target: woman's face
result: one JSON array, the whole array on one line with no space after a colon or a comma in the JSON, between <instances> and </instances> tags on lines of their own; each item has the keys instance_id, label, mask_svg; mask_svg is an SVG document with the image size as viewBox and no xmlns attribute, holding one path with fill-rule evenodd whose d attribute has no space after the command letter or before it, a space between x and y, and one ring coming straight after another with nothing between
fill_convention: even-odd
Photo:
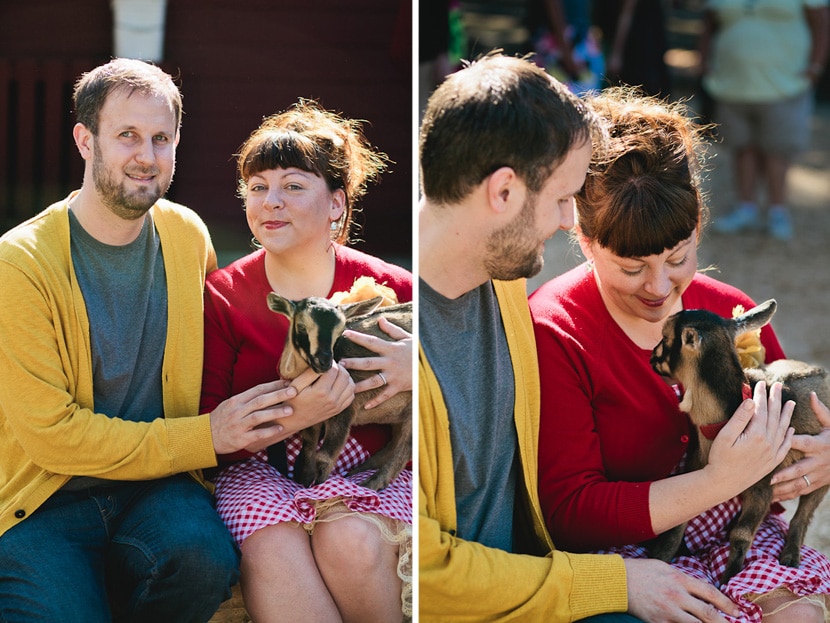
<instances>
[{"instance_id":1,"label":"woman's face","mask_svg":"<svg viewBox=\"0 0 830 623\"><path fill-rule=\"evenodd\" d=\"M247 180L245 201L248 224L253 235L268 252L277 253L291 250L311 248L315 243L327 248L330 241L330 223L342 216L345 206L345 193L341 190L330 191L323 179L313 173L292 167L267 170L254 174Z\"/></svg>"},{"instance_id":2,"label":"woman's face","mask_svg":"<svg viewBox=\"0 0 830 623\"><path fill-rule=\"evenodd\" d=\"M683 293L693 279L697 268L697 232L664 253L638 258L623 258L594 242L582 241L582 249L588 259L593 261L595 277L606 304L612 313L656 323L664 321L678 303Z\"/></svg>"}]
</instances>

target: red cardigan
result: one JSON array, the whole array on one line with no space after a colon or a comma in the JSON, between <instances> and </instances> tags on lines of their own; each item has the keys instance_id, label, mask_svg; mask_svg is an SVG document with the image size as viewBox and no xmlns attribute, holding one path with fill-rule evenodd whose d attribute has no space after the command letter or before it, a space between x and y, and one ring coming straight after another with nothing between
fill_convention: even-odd
<instances>
[{"instance_id":1,"label":"red cardigan","mask_svg":"<svg viewBox=\"0 0 830 623\"><path fill-rule=\"evenodd\" d=\"M261 383L278 379L278 363L287 337L288 319L271 311L266 304L266 296L271 290L264 268L264 250L258 250L207 276L205 291L205 350L200 413L211 412L221 401ZM404 269L348 247L337 246L334 284L328 296L338 291L349 290L357 277L370 276L394 290L400 303L412 299L412 275ZM374 453L388 441L388 428L372 425L353 428L353 435L369 453ZM251 454L243 452L220 458L225 461L242 458Z\"/></svg>"},{"instance_id":2,"label":"red cardigan","mask_svg":"<svg viewBox=\"0 0 830 623\"><path fill-rule=\"evenodd\" d=\"M540 287L530 298L541 374L541 409L539 467L540 496L547 525L557 546L567 551L581 552L640 542L654 537L648 503L650 482L668 477L686 451L691 427L686 415L679 410L678 394L649 365L651 350L641 349L630 340L611 317L602 300L593 275L582 265ZM698 273L681 298L685 309L704 308L730 318L734 306L741 303L747 310L754 306L753 300L737 289ZM761 331L767 362L784 357L783 350L769 325Z\"/></svg>"}]
</instances>

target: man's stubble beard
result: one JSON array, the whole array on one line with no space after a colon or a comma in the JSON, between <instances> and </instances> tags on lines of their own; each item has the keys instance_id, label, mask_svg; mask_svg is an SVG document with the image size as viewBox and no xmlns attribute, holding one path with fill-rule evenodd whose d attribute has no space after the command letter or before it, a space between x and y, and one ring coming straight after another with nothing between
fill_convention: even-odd
<instances>
[{"instance_id":1,"label":"man's stubble beard","mask_svg":"<svg viewBox=\"0 0 830 623\"><path fill-rule=\"evenodd\" d=\"M519 214L515 219L500 229L490 234L486 242L487 256L485 260L485 268L492 279L503 280L512 280L532 277L539 273L544 265L543 246L544 241L540 240L539 230L536 224L536 214L537 196L531 193L527 198Z\"/></svg>"},{"instance_id":2,"label":"man's stubble beard","mask_svg":"<svg viewBox=\"0 0 830 623\"><path fill-rule=\"evenodd\" d=\"M99 147L94 150L92 175L95 187L102 201L114 214L126 220L136 220L142 218L149 210L167 191L172 181L172 174L170 180L163 189L158 183L153 190L141 191L130 193L126 191L124 183L117 183L104 164Z\"/></svg>"}]
</instances>

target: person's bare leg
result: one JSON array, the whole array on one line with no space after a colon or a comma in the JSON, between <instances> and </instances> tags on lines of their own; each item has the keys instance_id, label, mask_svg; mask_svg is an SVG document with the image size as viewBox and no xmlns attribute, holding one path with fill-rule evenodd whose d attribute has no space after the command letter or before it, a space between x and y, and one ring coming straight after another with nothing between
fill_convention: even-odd
<instances>
[{"instance_id":1,"label":"person's bare leg","mask_svg":"<svg viewBox=\"0 0 830 623\"><path fill-rule=\"evenodd\" d=\"M762 156L754 146L741 147L735 151L734 158L736 191L740 202L745 203L755 203L757 199L757 191L758 173L762 164L761 160Z\"/></svg>"},{"instance_id":2,"label":"person's bare leg","mask_svg":"<svg viewBox=\"0 0 830 623\"><path fill-rule=\"evenodd\" d=\"M796 601L800 599L797 595L789 593L766 598L762 597L757 602L761 607L764 613L763 617L764 623L791 623L795 622L802 623L825 623L824 614L820 606L804 601L787 606L776 612L776 610L786 603Z\"/></svg>"},{"instance_id":3,"label":"person's bare leg","mask_svg":"<svg viewBox=\"0 0 830 623\"><path fill-rule=\"evenodd\" d=\"M317 568L307 532L296 524L284 523L260 529L246 539L242 545L241 572L240 582L246 610L256 623L267 623L279 621L297 621L326 623L341 621L338 610Z\"/></svg>"},{"instance_id":4,"label":"person's bare leg","mask_svg":"<svg viewBox=\"0 0 830 623\"><path fill-rule=\"evenodd\" d=\"M786 179L788 170L790 166L790 158L786 156L771 154L767 154L764 159L765 163L765 173L769 204L782 206L786 205Z\"/></svg>"},{"instance_id":5,"label":"person's bare leg","mask_svg":"<svg viewBox=\"0 0 830 623\"><path fill-rule=\"evenodd\" d=\"M316 525L312 539L312 548L320 571L332 596L338 607L344 622L385 623L402 620L401 592L402 583L397 573L398 555L398 546L384 540L376 526L356 516L348 516L329 522L321 522Z\"/></svg>"}]
</instances>

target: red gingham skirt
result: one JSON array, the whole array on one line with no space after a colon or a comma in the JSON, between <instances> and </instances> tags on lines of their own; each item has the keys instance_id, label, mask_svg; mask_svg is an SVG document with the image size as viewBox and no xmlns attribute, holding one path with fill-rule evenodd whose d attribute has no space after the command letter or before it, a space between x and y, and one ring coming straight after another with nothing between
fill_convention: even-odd
<instances>
[{"instance_id":1,"label":"red gingham skirt","mask_svg":"<svg viewBox=\"0 0 830 623\"><path fill-rule=\"evenodd\" d=\"M340 500L350 510L357 513L369 513L412 524L412 475L410 470L405 470L381 492L359 486L372 472L362 472L350 477L344 476L351 468L364 462L370 456L351 436L336 463L331 476L323 483L306 489L268 464L266 453L262 452L253 457L225 468L214 481L218 512L239 544L258 529L283 522L296 522L307 526L312 525L317 518L317 505L328 500ZM295 435L287 440L286 452L290 477L301 446L300 438Z\"/></svg>"},{"instance_id":2,"label":"red gingham skirt","mask_svg":"<svg viewBox=\"0 0 830 623\"><path fill-rule=\"evenodd\" d=\"M825 607L830 607L830 559L810 547L802 546L801 566L797 569L781 565L778 561L789 525L779 514L769 514L761 524L746 558L743 569L724 586L720 586L719 579L725 570L729 552L728 529L732 519L736 517L741 507L738 497L705 512L688 523L685 534L686 545L693 555L676 557L670 564L692 576L716 586L740 606L743 615L739 618L725 616L728 621L736 623L762 623L762 611L760 606L750 601L751 597L784 588L799 596L824 595ZM602 551L605 553L617 553L629 558L648 558L645 546L631 545Z\"/></svg>"}]
</instances>

